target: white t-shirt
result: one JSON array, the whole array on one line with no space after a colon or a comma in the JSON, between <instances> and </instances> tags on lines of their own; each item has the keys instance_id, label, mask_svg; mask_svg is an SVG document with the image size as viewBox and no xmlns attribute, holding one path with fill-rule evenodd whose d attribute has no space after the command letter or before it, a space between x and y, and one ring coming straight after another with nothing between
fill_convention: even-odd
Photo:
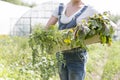
<instances>
[{"instance_id":1,"label":"white t-shirt","mask_svg":"<svg viewBox=\"0 0 120 80\"><path fill-rule=\"evenodd\" d=\"M87 5L88 6L86 10L77 18L76 22L77 24L81 22L82 19L86 19L90 16L92 16L97 13L99 12L92 7L93 6ZM75 15L79 12L81 12L79 11L83 9L82 8L86 5L83 5L79 10L72 15L68 17L68 16L65 15L66 6L64 6L64 9L61 15L61 17L60 21L65 24L69 23ZM59 18L58 11L59 11L59 7L57 7L53 12L53 14L52 15L57 18Z\"/></svg>"}]
</instances>

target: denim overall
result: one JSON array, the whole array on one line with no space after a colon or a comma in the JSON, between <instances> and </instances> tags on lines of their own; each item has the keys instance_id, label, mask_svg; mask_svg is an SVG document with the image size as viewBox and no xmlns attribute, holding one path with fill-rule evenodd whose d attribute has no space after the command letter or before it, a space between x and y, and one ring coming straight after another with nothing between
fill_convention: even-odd
<instances>
[{"instance_id":1,"label":"denim overall","mask_svg":"<svg viewBox=\"0 0 120 80\"><path fill-rule=\"evenodd\" d=\"M87 54L86 50L79 48L73 48L73 49L60 52L56 53L56 56L58 60L59 70L60 79L63 80L84 80L85 76L85 65L87 58ZM59 5L59 13L58 13L60 17L59 18L59 30L67 29L72 28L76 26L76 19L86 10L87 6L84 6L80 12L74 16L74 20L73 18L70 23L66 24L61 23L60 18L62 17L60 16L62 12L64 7L62 3ZM59 58L60 58L60 55L64 56L63 57L63 61L61 62Z\"/></svg>"}]
</instances>

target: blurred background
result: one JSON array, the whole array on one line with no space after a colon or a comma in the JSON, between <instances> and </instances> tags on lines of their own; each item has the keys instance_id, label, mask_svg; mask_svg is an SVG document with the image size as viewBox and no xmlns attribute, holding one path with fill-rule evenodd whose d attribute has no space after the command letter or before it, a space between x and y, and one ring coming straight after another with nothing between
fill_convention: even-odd
<instances>
[{"instance_id":1,"label":"blurred background","mask_svg":"<svg viewBox=\"0 0 120 80\"><path fill-rule=\"evenodd\" d=\"M51 15L52 11L57 7L60 2L65 3L67 3L69 0L38 0L1 0L0 3L0 34L15 35L22 36L29 35L27 34L31 33L32 29L34 26L34 25L39 24L39 23L45 25ZM106 11L110 12L111 16L111 18L118 26L118 32L117 30L116 34L119 34L120 18L120 8L119 1L117 0L104 0L106 1L100 0L94 0L96 1L90 0L83 0L84 3L92 5L95 9L102 13L102 12Z\"/></svg>"},{"instance_id":2,"label":"blurred background","mask_svg":"<svg viewBox=\"0 0 120 80\"><path fill-rule=\"evenodd\" d=\"M36 60L40 60L33 66L32 64L34 55L31 53L33 52L29 45L29 36L31 33L34 27L39 24L45 25L48 20L50 17L53 11L58 5L61 2L66 3L70 0L0 0L0 80L59 80L58 74L56 72L57 70L55 62L57 61L55 55L48 55L41 53L37 56ZM113 37L114 40L112 46L108 47L107 45L96 44L90 45L88 46L89 50L89 56L86 71L87 71L85 80L120 80L120 29L120 5L119 0L83 0L83 2L92 6L101 13L107 10L110 14L110 19L117 25L117 29Z\"/></svg>"}]
</instances>

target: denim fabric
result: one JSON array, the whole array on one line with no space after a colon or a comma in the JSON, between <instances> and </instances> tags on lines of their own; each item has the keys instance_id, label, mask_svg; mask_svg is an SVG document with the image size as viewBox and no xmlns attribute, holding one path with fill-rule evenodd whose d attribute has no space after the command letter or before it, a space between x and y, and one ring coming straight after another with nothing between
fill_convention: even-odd
<instances>
[{"instance_id":1,"label":"denim fabric","mask_svg":"<svg viewBox=\"0 0 120 80\"><path fill-rule=\"evenodd\" d=\"M88 6L85 6L81 9L83 10L78 11L80 12L76 14L73 18L68 24L64 24L60 21L61 17L61 14L63 10L64 6L62 3L61 3L59 7L59 10L58 15L60 15L59 19L58 23L59 21L59 30L67 29L76 27L77 23L76 22L77 18L86 10Z\"/></svg>"},{"instance_id":2,"label":"denim fabric","mask_svg":"<svg viewBox=\"0 0 120 80\"><path fill-rule=\"evenodd\" d=\"M61 54L63 54L63 57L65 61L65 63L60 63L62 64L58 66L61 66L59 68L60 72L59 70L60 79L63 80L84 80L85 76L85 66L87 58L87 52L85 50L81 51L80 50L78 51L73 51L71 54L68 50L68 53L67 51ZM56 54L59 55L59 53Z\"/></svg>"}]
</instances>

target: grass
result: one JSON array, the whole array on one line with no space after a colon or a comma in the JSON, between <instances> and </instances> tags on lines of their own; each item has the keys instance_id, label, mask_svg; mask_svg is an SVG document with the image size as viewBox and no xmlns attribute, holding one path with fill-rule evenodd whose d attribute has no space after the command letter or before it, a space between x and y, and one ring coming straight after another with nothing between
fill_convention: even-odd
<instances>
[{"instance_id":1,"label":"grass","mask_svg":"<svg viewBox=\"0 0 120 80\"><path fill-rule=\"evenodd\" d=\"M111 45L113 46L107 47L109 46L104 46L100 44L96 44L89 46L89 57L87 67L87 75L86 80L120 80L120 77L116 76L118 78L115 78L115 75L118 74L120 76L118 73L120 73L120 58L119 58L120 56L119 51L120 53L120 48L119 44L120 46L120 41L116 42L115 42Z\"/></svg>"},{"instance_id":2,"label":"grass","mask_svg":"<svg viewBox=\"0 0 120 80\"><path fill-rule=\"evenodd\" d=\"M32 52L28 45L28 39L23 37L16 37L4 36L0 36L0 80L41 80L40 77L39 73L37 70L33 69L31 69L32 56L31 52ZM119 55L120 49L120 41L115 41L111 47L100 45L102 44L96 44L88 46L89 48L89 56L87 64L87 70L86 68L87 73L86 74L86 79L84 80L120 80L120 62L120 53ZM56 78L55 76L49 80L58 80L58 74Z\"/></svg>"},{"instance_id":3,"label":"grass","mask_svg":"<svg viewBox=\"0 0 120 80\"><path fill-rule=\"evenodd\" d=\"M119 55L120 50L119 52L120 46L120 42L118 42L118 44L117 42L115 46L114 44L111 48L108 49L109 57L107 62L104 68L104 71L102 76L103 80L109 79L107 80L113 80L114 79L116 74L120 73L120 61L119 63L120 59L120 53ZM120 77L116 76L117 77L119 78L119 80L120 80L120 79ZM119 76L120 76L120 75L119 74Z\"/></svg>"}]
</instances>

